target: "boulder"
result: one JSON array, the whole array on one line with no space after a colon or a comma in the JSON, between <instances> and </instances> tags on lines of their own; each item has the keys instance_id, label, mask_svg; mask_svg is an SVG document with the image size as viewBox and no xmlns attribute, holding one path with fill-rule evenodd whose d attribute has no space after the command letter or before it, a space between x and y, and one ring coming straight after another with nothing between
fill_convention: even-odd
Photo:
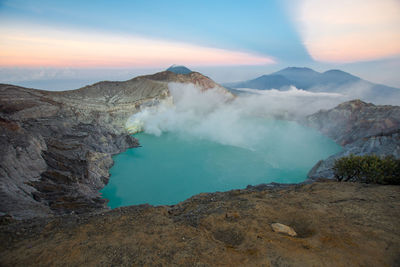
<instances>
[{"instance_id":1,"label":"boulder","mask_svg":"<svg viewBox=\"0 0 400 267\"><path fill-rule=\"evenodd\" d=\"M271 225L272 229L274 232L286 234L293 237L296 236L297 236L297 234L294 230L294 229L286 225L279 223L274 223L272 224Z\"/></svg>"}]
</instances>

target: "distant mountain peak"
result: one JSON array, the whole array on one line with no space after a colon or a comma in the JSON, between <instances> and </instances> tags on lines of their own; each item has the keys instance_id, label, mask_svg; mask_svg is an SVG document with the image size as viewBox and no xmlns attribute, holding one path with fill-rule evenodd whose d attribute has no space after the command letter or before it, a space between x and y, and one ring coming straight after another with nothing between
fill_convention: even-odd
<instances>
[{"instance_id":1,"label":"distant mountain peak","mask_svg":"<svg viewBox=\"0 0 400 267\"><path fill-rule=\"evenodd\" d=\"M302 72L317 72L312 69L307 67L286 67L288 68L283 69L277 72L295 71Z\"/></svg>"},{"instance_id":2,"label":"distant mountain peak","mask_svg":"<svg viewBox=\"0 0 400 267\"><path fill-rule=\"evenodd\" d=\"M310 68L304 67L288 67L273 73L272 74L272 75L276 74L286 76L287 78L296 77L300 75L302 76L306 75L310 76L311 75L313 76L320 75L320 73Z\"/></svg>"},{"instance_id":3,"label":"distant mountain peak","mask_svg":"<svg viewBox=\"0 0 400 267\"><path fill-rule=\"evenodd\" d=\"M332 70L328 70L323 73L347 73L348 75L348 73L338 69L330 69Z\"/></svg>"},{"instance_id":4,"label":"distant mountain peak","mask_svg":"<svg viewBox=\"0 0 400 267\"><path fill-rule=\"evenodd\" d=\"M323 72L321 76L323 81L327 81L330 80L331 82L342 83L351 82L355 82L361 80L360 78L344 71L336 69L331 69L333 70L330 70Z\"/></svg>"},{"instance_id":5,"label":"distant mountain peak","mask_svg":"<svg viewBox=\"0 0 400 267\"><path fill-rule=\"evenodd\" d=\"M177 65L175 64L171 66L166 70L177 74L189 74L193 72L188 68L182 65Z\"/></svg>"},{"instance_id":6,"label":"distant mountain peak","mask_svg":"<svg viewBox=\"0 0 400 267\"><path fill-rule=\"evenodd\" d=\"M313 70L313 69L305 67L288 67L286 68L281 70L270 75L281 75L290 81L291 81L291 85L295 85L297 88L306 89L307 89L313 86L313 81L317 79L319 75L322 75L318 72Z\"/></svg>"},{"instance_id":7,"label":"distant mountain peak","mask_svg":"<svg viewBox=\"0 0 400 267\"><path fill-rule=\"evenodd\" d=\"M360 78L358 77L353 75L347 72L337 69L333 69L326 71L321 74L325 75L329 74L330 75L338 75L347 76L351 77L349 76L356 78Z\"/></svg>"}]
</instances>

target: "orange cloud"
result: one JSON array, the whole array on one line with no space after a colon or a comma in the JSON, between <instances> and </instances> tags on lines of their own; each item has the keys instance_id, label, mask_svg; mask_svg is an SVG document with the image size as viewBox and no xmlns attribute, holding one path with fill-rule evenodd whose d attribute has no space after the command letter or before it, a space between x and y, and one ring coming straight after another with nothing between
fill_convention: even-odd
<instances>
[{"instance_id":1,"label":"orange cloud","mask_svg":"<svg viewBox=\"0 0 400 267\"><path fill-rule=\"evenodd\" d=\"M68 31L63 31L40 28L18 27L7 27L3 25L0 29L0 66L55 66L88 67L102 66L113 67L153 67L169 65L176 62L191 65L258 65L275 63L272 58L248 53L206 47L182 43L128 36L120 36L109 34L102 34Z\"/></svg>"},{"instance_id":2,"label":"orange cloud","mask_svg":"<svg viewBox=\"0 0 400 267\"><path fill-rule=\"evenodd\" d=\"M378 59L398 55L400 54L400 2L397 0L354 0L350 1L344 0L329 1L313 0L300 0L296 13L301 36L308 51L315 60L333 62L349 62Z\"/></svg>"}]
</instances>

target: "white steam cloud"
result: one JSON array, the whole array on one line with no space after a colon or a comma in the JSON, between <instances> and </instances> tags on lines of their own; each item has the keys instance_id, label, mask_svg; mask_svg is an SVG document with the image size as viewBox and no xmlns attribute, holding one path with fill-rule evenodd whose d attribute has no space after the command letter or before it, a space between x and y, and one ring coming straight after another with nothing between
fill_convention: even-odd
<instances>
[{"instance_id":1,"label":"white steam cloud","mask_svg":"<svg viewBox=\"0 0 400 267\"><path fill-rule=\"evenodd\" d=\"M293 87L288 91L281 91L275 90L263 91L248 89L241 90L252 93L234 98L228 93L223 93L218 89L212 89L205 91L201 91L193 85L189 84L169 83L169 89L174 102L166 101L155 107L147 107L132 116L127 123L127 128L134 132L142 130L146 133L159 136L164 132L173 132L185 137L190 136L209 140L223 144L252 149L256 148L273 130L272 119L298 119L322 109L331 108L344 101L340 94L306 92Z\"/></svg>"},{"instance_id":2,"label":"white steam cloud","mask_svg":"<svg viewBox=\"0 0 400 267\"><path fill-rule=\"evenodd\" d=\"M342 95L346 100L359 99L366 102L370 102L376 105L400 105L400 89L392 88L387 87L382 85L375 85L366 81L360 80L361 81L350 82L343 85L333 87L332 85L321 86L317 86L309 89L309 91L314 92L333 92Z\"/></svg>"}]
</instances>

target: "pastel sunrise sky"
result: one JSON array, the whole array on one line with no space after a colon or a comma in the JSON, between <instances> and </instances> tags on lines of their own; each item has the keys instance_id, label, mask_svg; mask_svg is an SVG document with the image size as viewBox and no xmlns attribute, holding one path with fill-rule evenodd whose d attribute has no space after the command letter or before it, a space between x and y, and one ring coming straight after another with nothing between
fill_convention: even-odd
<instances>
[{"instance_id":1,"label":"pastel sunrise sky","mask_svg":"<svg viewBox=\"0 0 400 267\"><path fill-rule=\"evenodd\" d=\"M201 72L220 82L238 81L252 78L289 66L307 66L321 72L333 68L338 68L370 81L400 87L400 0L394 0L263 0L234 1L216 0L189 1L179 0L86 1L62 0L0 0L0 81L45 89L72 89L89 83L107 79L122 80L136 76L162 70L173 64L180 64Z\"/></svg>"}]
</instances>

